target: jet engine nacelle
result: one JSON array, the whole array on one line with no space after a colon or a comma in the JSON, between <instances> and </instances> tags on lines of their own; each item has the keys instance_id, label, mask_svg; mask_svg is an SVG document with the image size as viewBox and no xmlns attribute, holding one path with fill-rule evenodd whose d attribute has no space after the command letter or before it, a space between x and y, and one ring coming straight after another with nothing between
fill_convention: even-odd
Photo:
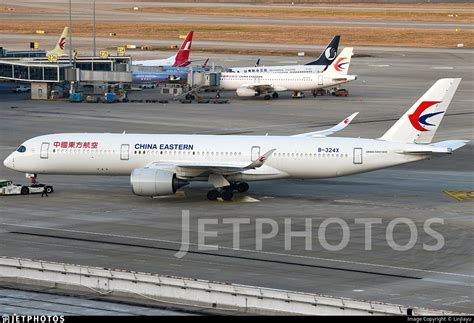
<instances>
[{"instance_id":1,"label":"jet engine nacelle","mask_svg":"<svg viewBox=\"0 0 474 323\"><path fill-rule=\"evenodd\" d=\"M253 97L258 95L258 92L252 89L248 88L237 88L236 92L237 96L242 97Z\"/></svg>"},{"instance_id":2,"label":"jet engine nacelle","mask_svg":"<svg viewBox=\"0 0 474 323\"><path fill-rule=\"evenodd\" d=\"M132 188L132 192L136 195L143 196L159 196L175 194L177 189L188 184L188 182L177 179L176 174L171 172L157 169L143 168L137 168L132 171L130 180Z\"/></svg>"}]
</instances>

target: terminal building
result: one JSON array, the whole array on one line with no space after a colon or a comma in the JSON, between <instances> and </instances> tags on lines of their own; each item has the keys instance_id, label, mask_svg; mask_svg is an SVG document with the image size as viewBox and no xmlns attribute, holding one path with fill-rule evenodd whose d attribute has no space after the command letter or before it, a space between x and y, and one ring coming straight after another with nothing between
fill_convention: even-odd
<instances>
[{"instance_id":1,"label":"terminal building","mask_svg":"<svg viewBox=\"0 0 474 323\"><path fill-rule=\"evenodd\" d=\"M160 83L161 94L173 95L175 99L195 95L201 90L207 88L215 88L219 85L220 73L223 69L219 67L210 69L196 67L177 71L178 75L174 72L167 72L165 67L154 67L132 66L132 58L128 56L89 57L85 56L77 57L71 61L68 56L58 58L54 61L48 60L45 52L39 50L10 52L0 49L0 80L6 80L27 83L31 85L31 99L44 100L65 97L72 93L78 93L81 101L83 96L91 96L96 98L107 93L123 94L125 90L131 89L134 78L134 73L144 72L156 75L167 75L169 79L143 81L155 86Z\"/></svg>"},{"instance_id":2,"label":"terminal building","mask_svg":"<svg viewBox=\"0 0 474 323\"><path fill-rule=\"evenodd\" d=\"M51 92L58 86L62 87L77 86L78 83L101 84L129 84L132 82L131 61L131 57L123 56L109 57L105 58L99 57L81 57L76 59L71 63L68 57L58 59L57 61L51 62L44 55L37 57L26 57L16 56L0 57L0 79L7 80L17 81L31 84L31 99L47 99L51 98Z\"/></svg>"}]
</instances>

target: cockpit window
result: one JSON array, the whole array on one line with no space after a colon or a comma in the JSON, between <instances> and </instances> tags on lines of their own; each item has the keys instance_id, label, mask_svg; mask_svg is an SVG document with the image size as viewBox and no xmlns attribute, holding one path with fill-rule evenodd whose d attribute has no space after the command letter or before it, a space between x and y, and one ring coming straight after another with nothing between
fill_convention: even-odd
<instances>
[{"instance_id":1,"label":"cockpit window","mask_svg":"<svg viewBox=\"0 0 474 323\"><path fill-rule=\"evenodd\" d=\"M22 153L26 151L26 147L22 145L17 148L17 152L18 152Z\"/></svg>"}]
</instances>

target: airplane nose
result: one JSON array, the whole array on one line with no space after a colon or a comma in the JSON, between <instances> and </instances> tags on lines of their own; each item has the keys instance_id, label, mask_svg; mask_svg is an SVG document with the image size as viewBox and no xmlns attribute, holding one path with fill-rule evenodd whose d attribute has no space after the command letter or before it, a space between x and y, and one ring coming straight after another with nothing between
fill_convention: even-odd
<instances>
[{"instance_id":1,"label":"airplane nose","mask_svg":"<svg viewBox=\"0 0 474 323\"><path fill-rule=\"evenodd\" d=\"M10 156L9 156L5 159L3 163L5 167L10 168L8 169L12 169L14 168L13 163L13 158L11 154Z\"/></svg>"}]
</instances>

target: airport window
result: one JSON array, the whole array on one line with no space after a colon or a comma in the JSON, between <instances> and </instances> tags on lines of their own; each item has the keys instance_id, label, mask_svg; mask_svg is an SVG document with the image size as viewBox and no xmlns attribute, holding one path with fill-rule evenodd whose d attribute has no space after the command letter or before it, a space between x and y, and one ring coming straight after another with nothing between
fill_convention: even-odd
<instances>
[{"instance_id":1,"label":"airport window","mask_svg":"<svg viewBox=\"0 0 474 323\"><path fill-rule=\"evenodd\" d=\"M42 67L32 66L30 68L30 79L35 80L42 80L43 78L43 69Z\"/></svg>"},{"instance_id":2,"label":"airport window","mask_svg":"<svg viewBox=\"0 0 474 323\"><path fill-rule=\"evenodd\" d=\"M76 64L76 68L78 68L82 70L92 70L92 63L90 62L77 62Z\"/></svg>"},{"instance_id":3,"label":"airport window","mask_svg":"<svg viewBox=\"0 0 474 323\"><path fill-rule=\"evenodd\" d=\"M27 79L28 77L28 68L27 66L15 65L14 70L14 77L16 78L20 78Z\"/></svg>"},{"instance_id":4,"label":"airport window","mask_svg":"<svg viewBox=\"0 0 474 323\"><path fill-rule=\"evenodd\" d=\"M8 77L12 77L12 65L8 64L0 64L0 76Z\"/></svg>"},{"instance_id":5,"label":"airport window","mask_svg":"<svg viewBox=\"0 0 474 323\"><path fill-rule=\"evenodd\" d=\"M57 72L58 74L57 68L44 67L44 79L47 80L57 80L58 78Z\"/></svg>"},{"instance_id":6,"label":"airport window","mask_svg":"<svg viewBox=\"0 0 474 323\"><path fill-rule=\"evenodd\" d=\"M110 71L112 70L110 62L94 62L93 65L93 70L96 71Z\"/></svg>"}]
</instances>

